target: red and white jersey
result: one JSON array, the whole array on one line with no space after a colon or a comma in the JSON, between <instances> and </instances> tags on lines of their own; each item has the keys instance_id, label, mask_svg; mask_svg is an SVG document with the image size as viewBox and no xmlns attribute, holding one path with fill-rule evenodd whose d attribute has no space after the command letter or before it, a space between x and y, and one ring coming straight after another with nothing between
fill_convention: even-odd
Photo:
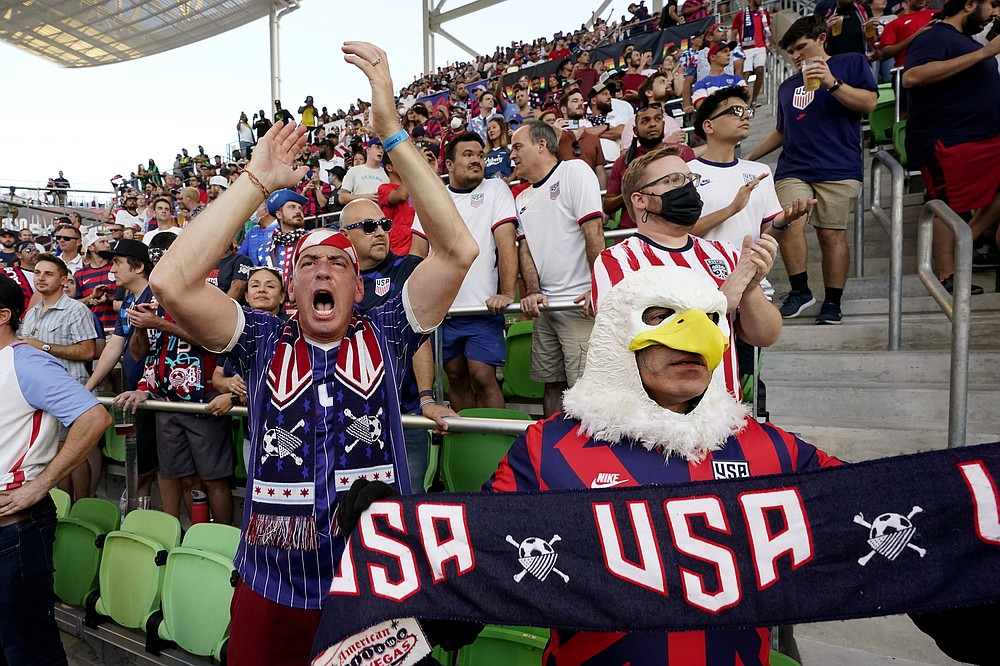
<instances>
[{"instance_id":1,"label":"red and white jersey","mask_svg":"<svg viewBox=\"0 0 1000 666\"><path fill-rule=\"evenodd\" d=\"M591 270L587 260L586 245L582 225L592 219L602 219L602 206L599 183L593 170L582 160L559 161L546 177L519 193L515 200L518 219L518 240L526 239L538 275L542 293L551 299L570 300L582 295L590 288Z\"/></svg>"},{"instance_id":2,"label":"red and white jersey","mask_svg":"<svg viewBox=\"0 0 1000 666\"><path fill-rule=\"evenodd\" d=\"M595 263L593 272L592 299L595 313L604 295L627 274L648 266L673 265L693 269L706 275L721 287L738 262L739 252L736 247L726 241L708 240L689 235L688 242L684 247L675 249L665 247L638 234L602 251ZM718 324L730 343L722 362L715 371L716 375L735 396L740 397L740 386L736 353L736 337L733 331L736 313L732 311Z\"/></svg>"},{"instance_id":3,"label":"red and white jersey","mask_svg":"<svg viewBox=\"0 0 1000 666\"><path fill-rule=\"evenodd\" d=\"M74 380L56 358L24 343L17 342L0 349L0 399L5 407L0 411L0 432L4 433L0 446L0 491L15 489L38 476L57 454L60 431L60 422L68 427L79 415L97 405L97 399Z\"/></svg>"},{"instance_id":4,"label":"red and white jersey","mask_svg":"<svg viewBox=\"0 0 1000 666\"><path fill-rule=\"evenodd\" d=\"M505 224L517 224L513 197L508 186L500 179L485 179L476 187L468 190L456 189L449 185L448 190L459 213L479 247L479 254L471 266L453 303L453 307L484 307L486 300L496 294L498 289L498 259L494 231ZM415 217L411 233L426 239L420 220Z\"/></svg>"}]
</instances>

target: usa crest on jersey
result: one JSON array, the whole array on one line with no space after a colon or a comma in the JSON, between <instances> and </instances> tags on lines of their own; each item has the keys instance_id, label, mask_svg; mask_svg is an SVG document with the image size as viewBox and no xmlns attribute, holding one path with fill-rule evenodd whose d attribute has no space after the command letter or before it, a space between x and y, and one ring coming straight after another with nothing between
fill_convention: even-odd
<instances>
[{"instance_id":1,"label":"usa crest on jersey","mask_svg":"<svg viewBox=\"0 0 1000 666\"><path fill-rule=\"evenodd\" d=\"M802 110L806 108L814 99L815 91L807 91L804 85L797 88L796 89L793 95L792 102L792 106L797 109Z\"/></svg>"},{"instance_id":2,"label":"usa crest on jersey","mask_svg":"<svg viewBox=\"0 0 1000 666\"><path fill-rule=\"evenodd\" d=\"M391 277L384 277L382 278L375 278L374 282L375 286L374 291L376 296L381 297L386 295L390 291L391 281Z\"/></svg>"},{"instance_id":3,"label":"usa crest on jersey","mask_svg":"<svg viewBox=\"0 0 1000 666\"><path fill-rule=\"evenodd\" d=\"M478 208L483 204L485 196L483 193L477 193L472 195L471 200L471 206L474 208Z\"/></svg>"},{"instance_id":4,"label":"usa crest on jersey","mask_svg":"<svg viewBox=\"0 0 1000 666\"><path fill-rule=\"evenodd\" d=\"M557 182L550 186L549 196L551 200L555 200L559 197L560 193L560 182Z\"/></svg>"}]
</instances>

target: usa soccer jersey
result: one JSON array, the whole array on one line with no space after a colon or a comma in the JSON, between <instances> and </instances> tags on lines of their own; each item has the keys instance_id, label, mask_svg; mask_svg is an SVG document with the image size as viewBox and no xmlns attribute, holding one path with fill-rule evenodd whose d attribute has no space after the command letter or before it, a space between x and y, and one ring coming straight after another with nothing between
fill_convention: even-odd
<instances>
[{"instance_id":1,"label":"usa soccer jersey","mask_svg":"<svg viewBox=\"0 0 1000 666\"><path fill-rule=\"evenodd\" d=\"M840 465L841 461L771 424L760 424L748 417L740 434L730 436L721 449L710 453L697 464L673 457L666 459L660 450L648 450L636 442L627 441L614 445L583 435L578 421L560 413L532 425L513 445L483 490L509 492L621 487L667 484L795 472ZM741 629L666 633L578 632L553 630L542 661L545 666L764 666L769 663L769 631L766 627Z\"/></svg>"}]
</instances>

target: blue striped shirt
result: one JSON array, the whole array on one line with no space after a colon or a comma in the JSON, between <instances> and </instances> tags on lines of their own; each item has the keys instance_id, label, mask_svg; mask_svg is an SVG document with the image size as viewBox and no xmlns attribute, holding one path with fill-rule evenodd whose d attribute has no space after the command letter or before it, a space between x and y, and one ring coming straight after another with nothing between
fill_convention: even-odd
<instances>
[{"instance_id":1,"label":"blue striped shirt","mask_svg":"<svg viewBox=\"0 0 1000 666\"><path fill-rule=\"evenodd\" d=\"M320 547L314 552L248 545L242 538L235 559L235 565L242 579L254 592L276 603L296 608L321 610L345 545L345 539L332 534L334 512L338 491L345 491L353 480L350 472L341 468L347 461L342 449L350 440L345 430L353 421L341 406L343 380L335 381L334 376L339 347L325 348L310 344L313 378L319 400L315 400L315 515ZM408 360L425 337L413 330L410 311L402 292L382 304L367 311L365 317L373 324L385 366L381 390L376 389L368 402L370 416L381 410L380 420L385 448L370 446L372 467L378 467L387 482L394 479L403 494L410 493L400 415L398 387ZM285 322L273 315L242 307L239 337L227 349L225 357L246 382L248 390L250 461L243 525L249 522L254 479L262 445L264 404L270 394L266 381L271 361L279 344ZM362 353L365 345L356 345Z\"/></svg>"}]
</instances>

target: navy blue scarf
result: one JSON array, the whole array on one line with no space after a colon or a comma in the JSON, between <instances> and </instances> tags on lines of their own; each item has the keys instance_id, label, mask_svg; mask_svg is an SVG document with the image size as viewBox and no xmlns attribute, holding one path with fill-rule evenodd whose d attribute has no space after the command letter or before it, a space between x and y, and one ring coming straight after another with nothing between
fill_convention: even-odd
<instances>
[{"instance_id":1,"label":"navy blue scarf","mask_svg":"<svg viewBox=\"0 0 1000 666\"><path fill-rule=\"evenodd\" d=\"M603 490L409 496L376 503L361 519L334 583L312 651L316 654L382 622L415 617L590 631L676 631L769 626L953 609L1000 601L1000 526L996 480L1000 475L1000 443L896 457L797 474ZM728 607L703 609L682 583L684 570L698 571L711 591L721 587L720 573L734 564L738 574ZM693 554L690 538L676 538L677 531L713 545ZM397 629L392 642L411 646L413 631ZM726 530L706 526L708 512L725 517ZM726 561L716 568L704 553Z\"/></svg>"}]
</instances>

